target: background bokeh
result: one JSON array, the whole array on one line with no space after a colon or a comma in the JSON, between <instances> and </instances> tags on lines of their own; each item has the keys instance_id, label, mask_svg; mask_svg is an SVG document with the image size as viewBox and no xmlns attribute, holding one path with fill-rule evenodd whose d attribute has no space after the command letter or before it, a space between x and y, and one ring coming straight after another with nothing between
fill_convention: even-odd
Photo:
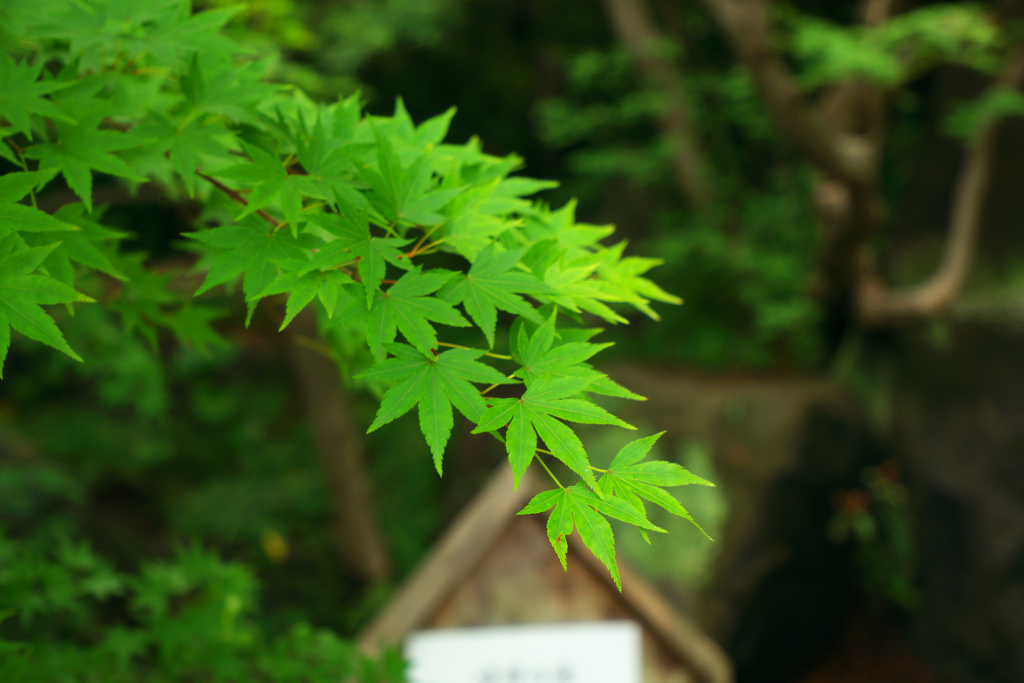
<instances>
[{"instance_id":1,"label":"background bokeh","mask_svg":"<svg viewBox=\"0 0 1024 683\"><path fill-rule=\"evenodd\" d=\"M659 307L660 323L638 316L604 336L617 344L603 355L603 370L651 400L632 420L650 430L670 430L658 452L720 485L682 494L682 501L715 542L687 524L651 516L671 532L650 546L623 528L618 536L620 555L716 637L736 663L738 681L1020 681L1024 675L1024 296L1024 125L1012 116L1002 123L974 269L953 306L892 324L867 325L845 300L822 294L821 175L773 121L758 90L710 12L688 0L642 0L659 32L658 58L673 68L672 90L643 70L598 0L249 0L227 29L268 60L268 76L324 101L360 92L370 113L391 113L399 97L416 122L457 106L450 137L459 143L477 135L488 154L519 154L530 175L561 183L541 196L556 208L572 200L578 220L614 225L632 253L665 260L651 277L686 304ZM223 343L198 349L160 338L157 351L118 332L102 310L85 307L61 323L70 344L90 360L83 367L37 346L14 344L0 393L0 561L8 538L17 538L25 571L57 571L40 582L39 618L30 626L5 623L0 629L32 629L52 639L98 632L125 617L123 604L62 617L58 608L79 598L71 552L85 542L80 566L127 572L204 548L240 565L259 586L252 618L267 633L284 633L300 622L350 638L369 620L502 459L491 443L456 427L444 478L438 478L411 414L362 441L373 494L371 508L393 568L373 577L347 564L338 546L334 506L286 339L263 309L245 329L240 298L221 293ZM908 28L926 37L893 50L918 65L885 91L885 133L880 169L884 218L867 245L890 283L914 284L933 272L946 244L952 188L981 116L972 106L1015 40L1017 2L893 3L892 14L945 7L945 21ZM866 2L799 0L774 4L778 41L809 102L827 99L830 84L850 76L884 78L857 30ZM111 199L107 217L147 251L153 272L191 259L178 235L189 226L181 207L126 195ZM673 96L686 101L716 197L698 208L680 184L663 118ZM346 379L351 421L361 433L373 418L379 395ZM582 433L597 462L608 461L622 443L596 429ZM235 0L197 0L197 8L236 5Z\"/></svg>"}]
</instances>

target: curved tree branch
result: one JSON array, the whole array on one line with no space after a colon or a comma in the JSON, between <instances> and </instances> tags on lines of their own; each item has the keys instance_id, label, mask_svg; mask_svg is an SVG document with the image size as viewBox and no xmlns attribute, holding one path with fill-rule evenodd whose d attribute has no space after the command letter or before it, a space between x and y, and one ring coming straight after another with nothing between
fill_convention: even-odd
<instances>
[{"instance_id":1,"label":"curved tree branch","mask_svg":"<svg viewBox=\"0 0 1024 683\"><path fill-rule=\"evenodd\" d=\"M661 119L661 127L671 146L673 169L682 192L699 211L709 208L714 202L711 168L693 126L693 118L683 91L682 79L674 64L660 52L663 39L652 20L644 0L602 0L611 24L617 36L624 44L646 79L667 99Z\"/></svg>"},{"instance_id":2,"label":"curved tree branch","mask_svg":"<svg viewBox=\"0 0 1024 683\"><path fill-rule=\"evenodd\" d=\"M838 131L818 112L806 104L802 93L779 54L772 46L770 17L767 0L702 0L728 38L738 56L748 69L775 122L814 164L827 173L847 182L865 185L873 180L877 159L875 147L864 137Z\"/></svg>"},{"instance_id":3,"label":"curved tree branch","mask_svg":"<svg viewBox=\"0 0 1024 683\"><path fill-rule=\"evenodd\" d=\"M828 230L823 252L822 271L827 280L827 298L846 301L851 293L860 323L873 326L932 315L950 307L962 289L972 267L997 145L998 121L985 123L966 155L953 194L949 233L942 262L930 279L915 287L897 291L889 290L869 259L860 254L864 241L881 221L881 195L874 175L882 144L883 103L877 90L851 80L828 96L821 111L809 108L781 58L772 48L768 0L703 0L751 73L776 123L815 165L829 176L820 183L816 194L818 212ZM1020 86L1024 81L1024 48L1017 48L1007 62L1006 69L992 87ZM883 22L893 10L893 0L867 0L862 6L863 21L870 26Z\"/></svg>"},{"instance_id":4,"label":"curved tree branch","mask_svg":"<svg viewBox=\"0 0 1024 683\"><path fill-rule=\"evenodd\" d=\"M867 262L857 294L857 306L859 317L864 324L875 325L931 315L949 308L962 290L972 266L996 153L999 120L985 123L966 153L953 194L949 233L945 245L943 258L937 270L929 279L917 286L903 290L891 291ZM1010 56L1003 74L993 83L992 88L1019 87L1024 83L1024 47L1018 47Z\"/></svg>"},{"instance_id":5,"label":"curved tree branch","mask_svg":"<svg viewBox=\"0 0 1024 683\"><path fill-rule=\"evenodd\" d=\"M834 345L840 341L853 311L855 292L859 286L862 273L858 257L866 240L877 230L883 219L885 202L875 177L870 183L856 183L833 176L820 177L814 190L816 210L823 232L818 258L818 271L814 291L815 297L826 305L825 333L829 343ZM886 121L886 95L879 86L861 78L853 78L837 85L825 93L818 111L841 134L858 135L871 146L872 154L879 159L885 141ZM886 21L895 9L893 0L860 0L858 13L865 26L876 26Z\"/></svg>"}]
</instances>

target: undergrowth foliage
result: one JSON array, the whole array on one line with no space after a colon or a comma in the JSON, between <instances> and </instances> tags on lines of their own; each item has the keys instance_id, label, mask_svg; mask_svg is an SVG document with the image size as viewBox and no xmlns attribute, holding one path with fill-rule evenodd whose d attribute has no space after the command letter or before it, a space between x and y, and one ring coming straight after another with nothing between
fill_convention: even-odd
<instances>
[{"instance_id":1,"label":"undergrowth foliage","mask_svg":"<svg viewBox=\"0 0 1024 683\"><path fill-rule=\"evenodd\" d=\"M393 651L378 660L367 657L332 632L299 623L276 639L265 639L252 619L256 604L257 585L251 573L242 565L227 563L200 548L180 549L172 562L149 563L135 576L120 574L83 544L75 544L59 536L42 535L29 543L16 543L0 534L0 624L10 619L24 629L33 628L49 636L28 644L0 640L0 679L7 683L39 683L43 681L121 682L212 681L253 681L283 683L334 683L357 680L363 683L395 683L402 679L403 664ZM118 596L126 601L131 625L116 625L97 632L99 605Z\"/></svg>"},{"instance_id":2,"label":"undergrowth foliage","mask_svg":"<svg viewBox=\"0 0 1024 683\"><path fill-rule=\"evenodd\" d=\"M457 412L505 444L517 483L534 460L549 472L556 488L536 497L522 513L554 510L547 525L551 542L564 565L567 536L575 529L619 582L609 517L655 532L644 511L644 499L686 518L688 514L663 487L708 483L667 462L642 462L657 435L627 445L607 471L593 467L571 424L603 424L634 429L595 403L593 396L642 399L588 364L606 345L592 342L591 317L611 324L626 323L618 306L629 306L657 319L651 302L680 303L643 276L658 260L624 256L625 243L604 246L614 229L575 222L573 203L556 210L530 197L555 183L514 175L522 160L485 154L476 139L461 145L444 142L455 109L416 125L399 100L391 117L366 115L357 94L329 105L314 103L296 88L262 82L266 66L220 32L232 8L193 13L188 0L40 0L0 2L0 136L0 153L12 169L0 178L0 362L6 357L12 331L82 361L56 323L82 305L104 307L124 331L154 345L163 331L196 346L224 343L210 325L220 314L200 296L214 288L240 289L248 308L247 324L262 300L286 300L282 331L308 305L317 310L324 352L342 361L356 351L337 340L356 336L375 362L357 378L386 388L371 432L414 409L440 474ZM202 205L194 230L185 235L205 278L193 296L169 285L169 278L144 268L145 255L118 246L127 235L104 224L103 209L93 204L96 173L121 179L134 190L149 182L173 200ZM37 208L37 196L63 184L77 197L51 214ZM561 483L550 468L557 459L580 481Z\"/></svg>"}]
</instances>

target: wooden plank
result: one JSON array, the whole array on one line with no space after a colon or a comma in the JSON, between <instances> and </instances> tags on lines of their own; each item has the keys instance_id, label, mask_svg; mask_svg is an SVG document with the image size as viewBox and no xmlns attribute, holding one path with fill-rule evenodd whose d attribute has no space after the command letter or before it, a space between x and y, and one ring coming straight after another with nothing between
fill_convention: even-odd
<instances>
[{"instance_id":1,"label":"wooden plank","mask_svg":"<svg viewBox=\"0 0 1024 683\"><path fill-rule=\"evenodd\" d=\"M484 488L458 517L382 611L363 631L356 641L366 652L377 652L382 645L397 643L410 631L425 625L433 614L461 581L472 571L535 491L536 487L534 477L528 469L517 490L513 490L513 472L506 463L493 475Z\"/></svg>"},{"instance_id":2,"label":"wooden plank","mask_svg":"<svg viewBox=\"0 0 1024 683\"><path fill-rule=\"evenodd\" d=\"M681 659L688 665L701 683L733 683L734 675L731 661L718 644L709 637L693 622L681 614L661 596L659 592L623 563L618 562L622 590L622 596L644 625L652 631ZM575 532L569 538L570 553L588 564L595 573L603 579L612 591L617 590L606 567L584 544Z\"/></svg>"}]
</instances>

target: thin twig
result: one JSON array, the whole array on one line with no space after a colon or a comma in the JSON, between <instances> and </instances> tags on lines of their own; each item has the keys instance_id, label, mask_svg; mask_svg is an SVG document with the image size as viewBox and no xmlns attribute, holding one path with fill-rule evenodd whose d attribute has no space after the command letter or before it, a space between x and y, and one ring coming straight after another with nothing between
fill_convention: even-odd
<instances>
[{"instance_id":1,"label":"thin twig","mask_svg":"<svg viewBox=\"0 0 1024 683\"><path fill-rule=\"evenodd\" d=\"M560 489L565 490L565 488L560 482L548 466L540 456L539 450L540 451L543 449L537 449L538 453L534 453L537 460L547 472L554 482Z\"/></svg>"},{"instance_id":2,"label":"thin twig","mask_svg":"<svg viewBox=\"0 0 1024 683\"><path fill-rule=\"evenodd\" d=\"M244 206L248 206L248 202L238 191L234 190L222 183L218 180L201 172L197 168L196 174L211 183L218 189L224 192L238 203ZM256 209L256 213L272 224L276 229L281 226L281 222L271 216L261 209Z\"/></svg>"},{"instance_id":3,"label":"thin twig","mask_svg":"<svg viewBox=\"0 0 1024 683\"><path fill-rule=\"evenodd\" d=\"M290 331L286 331L285 334L291 339L297 343L336 363L340 362L339 361L337 354L328 346L303 334ZM279 327L283 324L283 319L267 298L263 298L260 302L266 312L276 326Z\"/></svg>"},{"instance_id":4,"label":"thin twig","mask_svg":"<svg viewBox=\"0 0 1024 683\"><path fill-rule=\"evenodd\" d=\"M16 154L23 171L28 172L28 166L24 154L24 150L19 146L9 137L4 139ZM29 192L32 208L38 208L34 188L30 188Z\"/></svg>"},{"instance_id":5,"label":"thin twig","mask_svg":"<svg viewBox=\"0 0 1024 683\"><path fill-rule=\"evenodd\" d=\"M494 389L502 385L501 383L497 383L499 384L494 384L481 391L479 395L484 396ZM515 376L514 372L506 376L510 379L513 379Z\"/></svg>"},{"instance_id":6,"label":"thin twig","mask_svg":"<svg viewBox=\"0 0 1024 683\"><path fill-rule=\"evenodd\" d=\"M465 350L477 350L470 347L449 343L439 341L437 345L441 346ZM484 352L485 356L506 360L512 360L512 356L491 353L489 352Z\"/></svg>"},{"instance_id":7,"label":"thin twig","mask_svg":"<svg viewBox=\"0 0 1024 683\"><path fill-rule=\"evenodd\" d=\"M401 255L399 258L411 258L424 253L428 250L444 242L446 238L441 238L426 246L422 246L432 233L433 233L437 230L440 224L435 226L430 230L425 232L410 251Z\"/></svg>"},{"instance_id":8,"label":"thin twig","mask_svg":"<svg viewBox=\"0 0 1024 683\"><path fill-rule=\"evenodd\" d=\"M337 355L330 347L307 336L297 333L287 333L292 340L299 344L336 363L340 362Z\"/></svg>"},{"instance_id":9,"label":"thin twig","mask_svg":"<svg viewBox=\"0 0 1024 683\"><path fill-rule=\"evenodd\" d=\"M8 137L3 138L7 144L19 155L23 154L24 150L18 145L14 142L12 138Z\"/></svg>"}]
</instances>

